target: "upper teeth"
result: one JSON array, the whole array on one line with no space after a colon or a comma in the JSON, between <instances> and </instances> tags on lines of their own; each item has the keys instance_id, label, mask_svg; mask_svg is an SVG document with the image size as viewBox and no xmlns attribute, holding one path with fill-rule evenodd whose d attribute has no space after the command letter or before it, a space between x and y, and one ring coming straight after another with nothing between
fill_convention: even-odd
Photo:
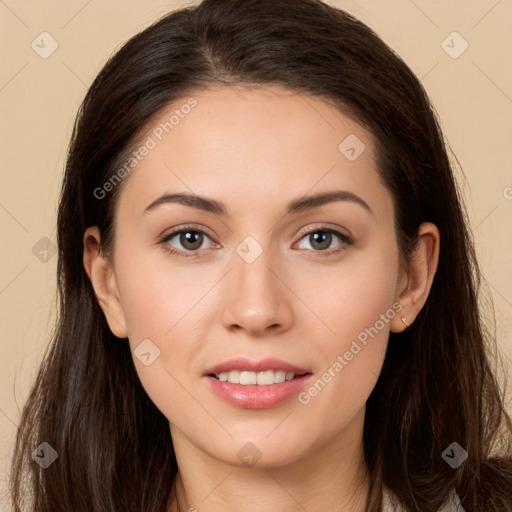
<instances>
[{"instance_id":1,"label":"upper teeth","mask_svg":"<svg viewBox=\"0 0 512 512\"><path fill-rule=\"evenodd\" d=\"M276 383L281 383L286 380L290 380L296 377L294 373L281 370L276 371L270 370L259 372L245 371L233 370L228 372L223 372L214 375L221 381L226 381L230 383L246 385L268 385Z\"/></svg>"}]
</instances>

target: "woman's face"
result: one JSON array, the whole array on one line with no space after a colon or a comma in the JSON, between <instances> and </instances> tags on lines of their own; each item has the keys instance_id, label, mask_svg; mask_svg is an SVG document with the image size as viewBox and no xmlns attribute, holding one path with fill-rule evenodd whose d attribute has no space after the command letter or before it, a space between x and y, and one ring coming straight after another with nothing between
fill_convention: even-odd
<instances>
[{"instance_id":1,"label":"woman's face","mask_svg":"<svg viewBox=\"0 0 512 512\"><path fill-rule=\"evenodd\" d=\"M404 285L395 233L392 197L379 179L375 159L375 147L370 133L325 102L281 88L251 89L238 88L211 88L169 106L151 126L137 148L136 165L129 171L117 204L112 282L121 304L112 329L128 337L138 374L150 398L168 419L175 443L187 444L216 459L233 464L284 465L338 443L360 440L366 401L377 380L384 358L390 328L401 323L397 300ZM235 384L237 370L243 370L242 381L255 384ZM337 192L329 201L307 199ZM295 366L302 376L286 381ZM171 195L186 194L189 200L173 201Z\"/></svg>"}]
</instances>

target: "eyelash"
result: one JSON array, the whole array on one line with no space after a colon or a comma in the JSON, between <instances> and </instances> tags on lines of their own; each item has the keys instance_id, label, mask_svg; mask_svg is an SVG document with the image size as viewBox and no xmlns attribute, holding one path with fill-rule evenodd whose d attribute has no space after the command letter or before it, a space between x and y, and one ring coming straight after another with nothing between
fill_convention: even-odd
<instances>
[{"instance_id":1,"label":"eyelash","mask_svg":"<svg viewBox=\"0 0 512 512\"><path fill-rule=\"evenodd\" d=\"M194 258L198 257L199 249L192 251L183 251L172 248L173 247L166 243L169 241L175 236L184 232L193 232L203 234L211 238L211 236L205 230L193 225L185 225L176 230L161 237L158 243L164 246L164 248L167 252L180 258ZM321 232L333 234L337 236L343 242L343 246L339 249L327 251L325 250L321 251L309 250L318 254L319 256L326 257L334 255L346 249L346 246L353 245L354 241L347 235L327 225L321 225L301 233L299 240L312 233Z\"/></svg>"}]
</instances>

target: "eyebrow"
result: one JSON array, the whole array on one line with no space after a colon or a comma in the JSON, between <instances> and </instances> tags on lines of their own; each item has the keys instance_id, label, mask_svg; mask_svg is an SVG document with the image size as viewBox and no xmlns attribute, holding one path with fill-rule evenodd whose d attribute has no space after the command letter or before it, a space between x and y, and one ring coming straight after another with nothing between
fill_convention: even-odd
<instances>
[{"instance_id":1,"label":"eyebrow","mask_svg":"<svg viewBox=\"0 0 512 512\"><path fill-rule=\"evenodd\" d=\"M360 205L367 211L373 215L373 212L369 205L359 196L349 191L343 190L336 190L317 194L300 198L289 203L286 210L286 214L292 214L307 211L320 206L337 201L344 201ZM162 195L146 207L144 214L149 212L164 204L170 204L175 203L184 205L218 215L228 216L228 211L226 207L222 202L206 197L188 193L173 193Z\"/></svg>"}]
</instances>

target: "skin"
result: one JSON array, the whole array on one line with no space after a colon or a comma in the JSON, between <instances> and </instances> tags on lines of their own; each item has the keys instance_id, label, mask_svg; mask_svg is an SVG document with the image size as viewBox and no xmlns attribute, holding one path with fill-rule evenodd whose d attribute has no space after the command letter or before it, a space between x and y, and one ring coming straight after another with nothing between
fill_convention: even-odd
<instances>
[{"instance_id":1,"label":"skin","mask_svg":"<svg viewBox=\"0 0 512 512\"><path fill-rule=\"evenodd\" d=\"M375 149L372 135L326 102L278 87L250 89L237 86L212 88L192 95L199 103L126 177L116 210L114 246L110 255L99 251L100 234L95 226L84 233L84 264L112 332L135 349L146 338L160 349L160 355L147 367L134 357L139 377L148 394L168 420L180 472L176 486L183 510L214 511L229 510L294 512L301 507L309 511L364 511L370 484L363 462L362 439L366 400L374 387L383 363L390 330L400 332L406 328L401 316L411 325L427 298L438 263L439 231L430 223L420 225L418 246L405 265L401 265L394 228L393 198L380 180L374 159ZM258 410L240 409L222 400L209 389L202 376L208 367L240 355L255 359L277 357L310 370L315 382L359 336L395 304L402 308L322 390L305 405L295 396L275 408ZM224 202L229 215L214 214L178 204L164 204L144 214L145 208L164 193L189 192ZM288 202L315 193L342 189L357 195L369 205L371 212L353 201L335 201L304 212L284 215ZM193 258L180 258L165 251L165 245L193 253L179 235L162 245L158 237L187 223L207 231ZM301 230L315 228L323 223L354 238L351 245L334 235L323 249ZM366 145L362 155L350 162L337 148L349 134L354 134ZM264 250L254 262L248 264L235 250L247 236L253 237ZM236 453L250 441L262 455L251 468ZM186 101L188 97L168 107L148 129L146 136ZM178 510L170 493L168 511Z\"/></svg>"}]
</instances>

